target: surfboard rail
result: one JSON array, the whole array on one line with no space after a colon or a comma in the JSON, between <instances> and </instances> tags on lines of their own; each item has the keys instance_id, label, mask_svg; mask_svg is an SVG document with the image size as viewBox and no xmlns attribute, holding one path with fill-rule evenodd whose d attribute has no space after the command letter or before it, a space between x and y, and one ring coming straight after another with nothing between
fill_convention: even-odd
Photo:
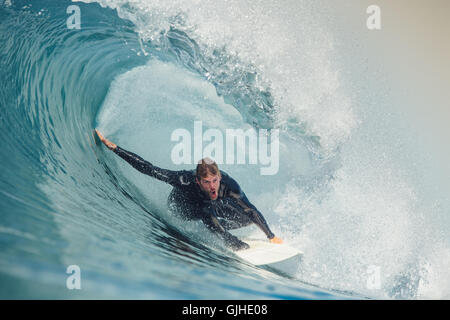
<instances>
[{"instance_id":1,"label":"surfboard rail","mask_svg":"<svg viewBox=\"0 0 450 320\"><path fill-rule=\"evenodd\" d=\"M245 242L251 247L249 249L239 250L234 252L237 256L244 260L257 266L266 265L271 265L283 261L287 260L300 258L303 253L301 251L286 244L273 244L266 240L248 239L241 239Z\"/></svg>"}]
</instances>

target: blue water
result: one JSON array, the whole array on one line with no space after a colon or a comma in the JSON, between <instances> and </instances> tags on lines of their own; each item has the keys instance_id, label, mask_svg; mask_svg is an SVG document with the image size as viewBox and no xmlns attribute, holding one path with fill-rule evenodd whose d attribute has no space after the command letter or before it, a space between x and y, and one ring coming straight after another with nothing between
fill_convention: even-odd
<instances>
[{"instance_id":1,"label":"blue water","mask_svg":"<svg viewBox=\"0 0 450 320\"><path fill-rule=\"evenodd\" d=\"M0 193L0 298L129 299L253 299L446 298L449 293L448 275L449 252L447 220L439 216L446 211L445 200L431 209L415 178L417 173L406 165L408 157L397 157L397 147L388 148L375 120L380 110L370 114L342 82L352 80L341 77L332 36L314 15L315 7L303 1L283 5L268 3L174 2L130 1L11 1L3 1L0 7L1 148ZM195 119L212 128L276 128L280 130L280 170L275 176L261 176L256 165L225 165L221 167L237 179L250 199L264 214L275 233L304 252L304 258L293 278L259 268L238 259L200 224L181 222L167 212L166 200L170 187L140 174L93 139L92 130L97 127L112 141L162 167L181 170L192 166L175 166L170 160L172 145L169 134L179 127L192 130ZM78 265L81 271L81 290L67 290L67 266ZM81 29L68 29L66 7L75 4L81 9ZM380 271L380 284L374 287L367 284L374 266ZM302 11L303 26L290 15L289 4ZM395 114L387 121L396 124ZM433 209L432 219L426 214Z\"/></svg>"}]
</instances>

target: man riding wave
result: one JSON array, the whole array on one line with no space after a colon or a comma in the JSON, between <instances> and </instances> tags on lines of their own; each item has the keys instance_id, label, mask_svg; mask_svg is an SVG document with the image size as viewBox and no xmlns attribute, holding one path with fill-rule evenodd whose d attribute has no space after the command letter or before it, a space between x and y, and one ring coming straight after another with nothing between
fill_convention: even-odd
<instances>
[{"instance_id":1,"label":"man riding wave","mask_svg":"<svg viewBox=\"0 0 450 320\"><path fill-rule=\"evenodd\" d=\"M217 164L209 158L200 160L195 170L184 170L176 171L164 169L157 167L133 153L121 148L107 139L96 129L99 139L111 150L140 172L172 185L173 188L168 198L168 205L171 211L179 213L188 220L201 220L209 229L222 237L226 245L235 250L250 248L247 244L227 231L255 223L266 235L272 244L284 242L273 234L263 216L249 201L237 182L226 173L219 170Z\"/></svg>"}]
</instances>

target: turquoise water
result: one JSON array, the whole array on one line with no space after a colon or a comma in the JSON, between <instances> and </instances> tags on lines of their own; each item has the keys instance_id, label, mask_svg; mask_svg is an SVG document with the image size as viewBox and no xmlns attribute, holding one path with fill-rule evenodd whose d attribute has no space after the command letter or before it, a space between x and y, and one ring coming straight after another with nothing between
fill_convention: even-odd
<instances>
[{"instance_id":1,"label":"turquoise water","mask_svg":"<svg viewBox=\"0 0 450 320\"><path fill-rule=\"evenodd\" d=\"M44 298L157 299L315 299L448 297L448 271L449 252L447 220L430 219L424 209L428 204L415 179L416 172L407 166L408 156L397 157L395 148L387 148L378 121L369 120L383 111L372 112L347 90L341 75L332 36L314 15L314 6L305 2L280 4L258 3L115 1L12 1L4 1L0 8L1 147L0 206L0 298ZM170 187L142 175L94 140L92 130L96 127L115 143L164 168L185 169L192 165L175 166L171 161L171 132L180 127L191 131L196 120L211 128L276 128L280 130L280 171L274 176L261 176L258 165L226 165L221 167L237 179L252 202L262 211L275 233L305 253L296 275L291 278L249 265L238 259L199 223L184 223L169 214L165 203ZM81 269L81 290L67 290L67 269L72 264ZM76 4L81 10L81 29L68 29L66 7ZM375 287L368 285L371 270L379 270L380 281ZM290 15L290 5L303 13L301 25ZM446 210L445 202L439 202L433 210ZM396 126L395 114L386 123Z\"/></svg>"}]
</instances>

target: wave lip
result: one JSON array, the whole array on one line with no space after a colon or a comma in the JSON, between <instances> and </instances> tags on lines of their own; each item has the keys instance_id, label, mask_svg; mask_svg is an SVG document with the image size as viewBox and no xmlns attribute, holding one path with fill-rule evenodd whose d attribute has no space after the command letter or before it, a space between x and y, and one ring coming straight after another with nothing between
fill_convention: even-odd
<instances>
[{"instance_id":1,"label":"wave lip","mask_svg":"<svg viewBox=\"0 0 450 320\"><path fill-rule=\"evenodd\" d=\"M360 121L353 110L350 95L343 90L338 70L334 66L334 47L332 35L324 28L315 22L314 8L304 0L289 4L289 13L284 5L276 3L258 3L235 1L220 2L214 1L164 1L104 1L86 0L83 2L95 2L105 7L115 9L120 17L131 21L143 42L150 41L165 48L178 41L176 46L178 59L206 77L218 88L219 93L229 96L236 94L240 97L232 102L239 107L245 85L251 90L255 89L262 92L258 95L252 95L243 104L248 106L256 103L254 112L269 111L272 118L272 125L287 129L299 139L310 139L314 137L320 144L320 148L315 147L315 151L329 157L343 143L347 140ZM270 100L265 102L257 98L265 95ZM248 83L250 76L252 83Z\"/></svg>"}]
</instances>

